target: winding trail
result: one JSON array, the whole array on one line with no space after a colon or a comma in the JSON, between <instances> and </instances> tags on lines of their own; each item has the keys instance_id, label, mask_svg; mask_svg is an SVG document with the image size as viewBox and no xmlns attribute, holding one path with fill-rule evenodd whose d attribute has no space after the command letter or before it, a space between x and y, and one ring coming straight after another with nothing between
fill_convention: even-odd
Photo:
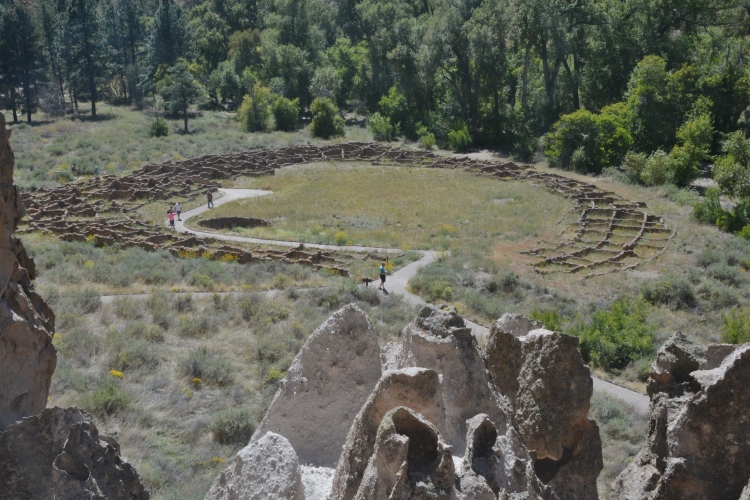
<instances>
[{"instance_id":1,"label":"winding trail","mask_svg":"<svg viewBox=\"0 0 750 500\"><path fill-rule=\"evenodd\" d=\"M407 283L414 276L420 268L436 260L438 253L434 251L421 251L422 258L399 269L390 275L387 280L387 288L390 293L396 293L402 295L407 302L417 305L424 305L428 304L421 297L412 293L407 290ZM183 223L191 218L210 210L205 204L182 213L182 220L175 220L175 229L179 232L207 238L236 242L294 247L300 246L300 242L243 237L223 234L215 232L194 230L186 227ZM649 414L649 398L642 394L592 376L595 391L602 393L621 400L640 413ZM218 188L223 195L214 201L215 207L237 200L270 195L272 191L263 190ZM327 250L387 253L401 253L401 249L361 246L344 246L304 243L305 247ZM481 343L485 342L489 332L488 327L469 321L465 320L477 340Z\"/></svg>"}]
</instances>

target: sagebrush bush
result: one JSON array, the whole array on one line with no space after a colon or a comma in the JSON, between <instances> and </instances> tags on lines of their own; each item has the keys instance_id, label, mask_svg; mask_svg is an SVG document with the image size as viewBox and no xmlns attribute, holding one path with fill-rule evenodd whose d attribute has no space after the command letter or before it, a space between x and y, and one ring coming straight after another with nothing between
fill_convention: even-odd
<instances>
[{"instance_id":1,"label":"sagebrush bush","mask_svg":"<svg viewBox=\"0 0 750 500\"><path fill-rule=\"evenodd\" d=\"M142 368L152 368L159 363L158 349L154 343L144 339L135 339L123 344L119 346L119 349L113 350L110 357L109 368L122 372L130 370L136 370Z\"/></svg>"},{"instance_id":2,"label":"sagebrush bush","mask_svg":"<svg viewBox=\"0 0 750 500\"><path fill-rule=\"evenodd\" d=\"M227 360L209 351L207 347L203 346L191 351L187 357L180 360L179 365L180 372L184 375L193 378L198 378L207 383L214 383L220 386L225 386L230 384L233 380L233 372L231 363Z\"/></svg>"},{"instance_id":3,"label":"sagebrush bush","mask_svg":"<svg viewBox=\"0 0 750 500\"><path fill-rule=\"evenodd\" d=\"M111 380L105 380L91 393L84 396L82 406L85 410L94 415L100 417L109 416L117 413L127 408L130 400L129 396L120 389L115 381Z\"/></svg>"},{"instance_id":4,"label":"sagebrush bush","mask_svg":"<svg viewBox=\"0 0 750 500\"><path fill-rule=\"evenodd\" d=\"M87 287L75 293L71 298L75 307L87 314L97 311L101 306L101 301L99 293L94 288Z\"/></svg>"},{"instance_id":5,"label":"sagebrush bush","mask_svg":"<svg viewBox=\"0 0 750 500\"><path fill-rule=\"evenodd\" d=\"M114 311L117 316L122 319L131 321L143 317L143 303L127 297L120 297L122 298L117 298L113 301Z\"/></svg>"},{"instance_id":6,"label":"sagebrush bush","mask_svg":"<svg viewBox=\"0 0 750 500\"><path fill-rule=\"evenodd\" d=\"M664 278L655 282L647 282L642 285L641 290L641 294L645 300L654 305L665 305L674 310L696 308L697 302L693 288L690 282L686 278L675 275L669 275Z\"/></svg>"},{"instance_id":7,"label":"sagebrush bush","mask_svg":"<svg viewBox=\"0 0 750 500\"><path fill-rule=\"evenodd\" d=\"M607 308L594 312L587 321L580 321L571 329L570 333L579 337L580 349L585 360L606 369L621 369L631 362L652 353L655 327L647 322L651 309L650 304L641 298L636 299L625 297L614 302Z\"/></svg>"},{"instance_id":8,"label":"sagebrush bush","mask_svg":"<svg viewBox=\"0 0 750 500\"><path fill-rule=\"evenodd\" d=\"M212 416L209 422L209 428L213 435L213 439L219 443L227 445L246 445L257 428L257 419L253 410L245 407L235 407L219 411Z\"/></svg>"},{"instance_id":9,"label":"sagebrush bush","mask_svg":"<svg viewBox=\"0 0 750 500\"><path fill-rule=\"evenodd\" d=\"M178 317L177 332L182 336L190 338L195 338L204 336L213 331L215 327L215 321L211 316L204 314L190 316L182 315Z\"/></svg>"}]
</instances>

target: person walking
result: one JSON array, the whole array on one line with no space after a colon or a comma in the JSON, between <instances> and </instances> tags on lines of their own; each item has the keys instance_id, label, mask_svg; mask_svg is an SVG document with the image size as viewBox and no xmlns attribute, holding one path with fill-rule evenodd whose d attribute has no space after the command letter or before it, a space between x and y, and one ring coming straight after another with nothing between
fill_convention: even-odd
<instances>
[{"instance_id":1,"label":"person walking","mask_svg":"<svg viewBox=\"0 0 750 500\"><path fill-rule=\"evenodd\" d=\"M213 201L213 197L211 192L210 191L205 195L207 196L208 208L213 208L214 206Z\"/></svg>"},{"instance_id":2,"label":"person walking","mask_svg":"<svg viewBox=\"0 0 750 500\"><path fill-rule=\"evenodd\" d=\"M181 221L181 215L182 209L180 201L175 204L175 209L177 216L177 220Z\"/></svg>"},{"instance_id":3,"label":"person walking","mask_svg":"<svg viewBox=\"0 0 750 500\"><path fill-rule=\"evenodd\" d=\"M385 287L384 287L386 280L386 273L385 262L381 262L380 269L379 267L380 278L381 282L379 288L385 291Z\"/></svg>"},{"instance_id":4,"label":"person walking","mask_svg":"<svg viewBox=\"0 0 750 500\"><path fill-rule=\"evenodd\" d=\"M73 164L71 168L71 172L73 177L76 178L78 173L77 170L77 168L75 164Z\"/></svg>"},{"instance_id":5,"label":"person walking","mask_svg":"<svg viewBox=\"0 0 750 500\"><path fill-rule=\"evenodd\" d=\"M93 171L95 176L98 176L99 174L99 170L98 166L95 166Z\"/></svg>"},{"instance_id":6,"label":"person walking","mask_svg":"<svg viewBox=\"0 0 750 500\"><path fill-rule=\"evenodd\" d=\"M167 210L167 215L169 222L170 229L175 229L175 223L174 225L175 217L175 213L173 212L171 207Z\"/></svg>"}]
</instances>

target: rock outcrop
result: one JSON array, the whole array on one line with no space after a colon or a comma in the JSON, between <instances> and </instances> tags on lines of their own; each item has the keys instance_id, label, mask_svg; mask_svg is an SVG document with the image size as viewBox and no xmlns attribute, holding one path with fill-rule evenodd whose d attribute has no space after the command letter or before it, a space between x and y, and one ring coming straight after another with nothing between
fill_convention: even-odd
<instances>
[{"instance_id":1,"label":"rock outcrop","mask_svg":"<svg viewBox=\"0 0 750 500\"><path fill-rule=\"evenodd\" d=\"M21 418L38 413L46 407L51 378L56 366L56 351L51 341L54 330L54 315L50 309L33 289L34 269L33 262L27 255L21 242L12 235L19 220L25 214L20 194L13 182L14 156L9 144L10 131L5 129L4 117L0 113L0 429Z\"/></svg>"},{"instance_id":2,"label":"rock outcrop","mask_svg":"<svg viewBox=\"0 0 750 500\"><path fill-rule=\"evenodd\" d=\"M352 500L358 491L366 468L373 454L379 427L386 414L394 408L405 406L417 412L439 429L444 420L444 410L439 375L436 371L420 368L411 368L402 370L386 372L360 411L350 429L335 474L330 499Z\"/></svg>"},{"instance_id":3,"label":"rock outcrop","mask_svg":"<svg viewBox=\"0 0 750 500\"><path fill-rule=\"evenodd\" d=\"M294 449L288 440L277 434L269 432L256 441L252 442L238 453L234 463L222 472L205 497L206 500L265 500L270 499L301 500L305 498L302 484L300 466Z\"/></svg>"},{"instance_id":4,"label":"rock outcrop","mask_svg":"<svg viewBox=\"0 0 750 500\"><path fill-rule=\"evenodd\" d=\"M255 433L252 440L257 439L269 432L278 433L290 441L302 464L332 467L338 460L348 432L355 418L380 378L381 374L380 350L377 336L367 315L354 305L348 305L335 313L313 333L295 358L263 421Z\"/></svg>"},{"instance_id":5,"label":"rock outcrop","mask_svg":"<svg viewBox=\"0 0 750 500\"><path fill-rule=\"evenodd\" d=\"M596 479L603 466L598 426L588 416L593 384L588 367L584 363L578 348L578 338L542 329L534 330L519 338L506 331L501 324L495 324L491 329L484 355L493 381L511 399L513 419L524 447L534 456L534 465L537 477L546 485L550 486L559 498L581 499L598 498Z\"/></svg>"},{"instance_id":6,"label":"rock outcrop","mask_svg":"<svg viewBox=\"0 0 750 500\"><path fill-rule=\"evenodd\" d=\"M649 382L647 387L651 401L649 436L640 451L616 480L611 495L612 500L658 499L709 500L740 498L750 479L750 442L747 429L750 424L750 391L747 384L750 379L750 343L742 346L722 345L702 346L689 341L685 336L678 332L661 347L653 364Z\"/></svg>"},{"instance_id":7,"label":"rock outcrop","mask_svg":"<svg viewBox=\"0 0 750 500\"><path fill-rule=\"evenodd\" d=\"M480 413L487 414L492 420L505 429L505 418L500 395L489 383L484 363L470 328L466 327L463 318L453 311L444 311L431 306L425 306L411 323L404 329L401 342L402 346L397 362L398 368L417 367L432 369L441 375L442 398L445 409L445 420L438 427L444 440L453 446L457 455L464 455L467 420Z\"/></svg>"},{"instance_id":8,"label":"rock outcrop","mask_svg":"<svg viewBox=\"0 0 750 500\"><path fill-rule=\"evenodd\" d=\"M43 410L39 415L28 417L0 432L0 497L12 499L46 499L71 500L85 498L107 500L145 500L150 497L134 468L119 457L119 447L115 441L100 435L91 417L75 408L55 408Z\"/></svg>"},{"instance_id":9,"label":"rock outcrop","mask_svg":"<svg viewBox=\"0 0 750 500\"><path fill-rule=\"evenodd\" d=\"M388 412L383 418L378 430L373 453L369 461L358 490L354 498L363 500L396 499L420 499L448 500L455 498L454 493L455 473L451 447L443 442L437 429L421 415L406 407L398 407Z\"/></svg>"}]
</instances>

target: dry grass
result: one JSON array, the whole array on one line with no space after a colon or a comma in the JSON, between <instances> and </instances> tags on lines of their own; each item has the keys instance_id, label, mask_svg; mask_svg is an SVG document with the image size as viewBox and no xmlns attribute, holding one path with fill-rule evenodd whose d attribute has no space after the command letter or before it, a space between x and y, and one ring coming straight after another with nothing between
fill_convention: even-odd
<instances>
[{"instance_id":1,"label":"dry grass","mask_svg":"<svg viewBox=\"0 0 750 500\"><path fill-rule=\"evenodd\" d=\"M274 191L274 195L228 203L203 217L238 216L257 217L273 221L274 227L238 230L239 234L253 237L322 243L422 249L449 249L453 244L472 245L498 240L513 241L549 232L557 219L571 207L568 200L543 192L525 182L502 182L479 177L463 171L380 166L358 163L333 163L295 166L278 170L275 176L238 180L235 187L268 189Z\"/></svg>"},{"instance_id":2,"label":"dry grass","mask_svg":"<svg viewBox=\"0 0 750 500\"><path fill-rule=\"evenodd\" d=\"M278 293L271 299L262 294L247 294L236 297L177 298L156 290L148 299L118 301L87 314L60 313L55 343L59 350L58 366L52 382L50 405L78 405L95 414L101 432L117 437L125 457L134 464L157 499L202 499L214 478L246 443L247 436L262 417L290 363L308 336L335 310L347 303L356 303L369 314L382 342L392 340L417 311L396 297L386 297L346 282L337 288ZM206 328L185 328L185 326L206 324Z\"/></svg>"}]
</instances>

